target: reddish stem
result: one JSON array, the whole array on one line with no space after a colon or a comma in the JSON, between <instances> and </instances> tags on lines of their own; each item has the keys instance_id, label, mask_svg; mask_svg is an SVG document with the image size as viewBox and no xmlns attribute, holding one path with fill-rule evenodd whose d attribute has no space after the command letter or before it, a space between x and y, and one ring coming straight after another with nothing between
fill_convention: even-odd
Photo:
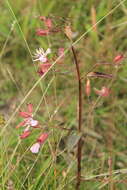
<instances>
[{"instance_id":1,"label":"reddish stem","mask_svg":"<svg viewBox=\"0 0 127 190\"><path fill-rule=\"evenodd\" d=\"M82 88L81 79L79 66L75 50L73 46L71 47L74 58L75 63L76 67L77 76L78 84L78 130L79 134L81 132L82 116ZM77 149L77 177L76 190L79 190L80 189L81 177L81 164L82 148L82 139L80 138L79 142L78 140Z\"/></svg>"}]
</instances>

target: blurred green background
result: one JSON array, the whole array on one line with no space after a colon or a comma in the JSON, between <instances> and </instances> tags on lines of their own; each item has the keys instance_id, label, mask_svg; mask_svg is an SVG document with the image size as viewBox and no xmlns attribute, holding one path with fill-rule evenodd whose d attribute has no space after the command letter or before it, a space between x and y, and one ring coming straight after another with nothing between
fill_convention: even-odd
<instances>
[{"instance_id":1,"label":"blurred green background","mask_svg":"<svg viewBox=\"0 0 127 190\"><path fill-rule=\"evenodd\" d=\"M84 35L80 40L75 43L75 47L82 74L87 73L97 62L113 62L114 57L119 54L124 54L125 58L118 70L117 76L113 81L111 88L111 95L107 98L100 98L98 102L93 89L95 87L99 89L103 86L108 86L111 81L108 79L91 79L92 92L89 100L85 94L85 79L83 82L83 127L84 139L82 159L82 175L84 178L103 173L109 172L108 159L112 157L112 179L116 181L112 183L105 183L104 176L96 179L82 181L81 188L83 190L113 189L118 190L126 190L127 186L125 181L127 177L126 170L121 170L127 168L127 89L127 65L126 61L127 37L127 0L91 0L87 1L83 0L22 0L0 0L0 7L0 88L0 147L0 189L3 190L60 190L65 189L70 190L75 188L76 162L76 150L75 146L70 150L68 146L69 139L72 137L72 133L62 129L62 127L75 130L77 126L77 84L75 66L73 63L73 57L70 51L66 53L63 64L56 64L51 70L38 84L22 104L20 109L25 110L27 103L32 102L36 111L35 118L39 120L45 131L52 131L48 141L44 146L38 155L34 155L29 151L29 147L36 141L38 131L36 131L28 138L20 142L19 137L22 130L16 130L15 126L21 121L17 113L11 118L17 108L30 90L40 77L37 73L37 63L32 61L36 49L40 47L46 49L50 47L52 51L51 59L57 59L58 48L62 47L67 49L70 43L64 33L64 27L68 22L71 26L74 36L73 41L78 40L83 33ZM59 27L62 32L43 37L36 36L36 29L44 27L43 23L37 18L40 16L48 16L52 19L54 26ZM116 69L114 66L103 66L103 65L94 70L115 75ZM114 175L114 170L121 171ZM91 108L95 103L96 109ZM59 128L52 128L55 126Z\"/></svg>"}]
</instances>

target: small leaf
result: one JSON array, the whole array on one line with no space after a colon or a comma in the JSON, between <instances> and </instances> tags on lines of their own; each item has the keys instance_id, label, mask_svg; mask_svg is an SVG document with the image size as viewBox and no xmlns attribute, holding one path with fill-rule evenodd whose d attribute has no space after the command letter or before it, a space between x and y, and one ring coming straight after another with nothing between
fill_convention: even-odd
<instances>
[{"instance_id":1,"label":"small leaf","mask_svg":"<svg viewBox=\"0 0 127 190\"><path fill-rule=\"evenodd\" d=\"M68 137L67 146L68 151L71 151L78 142L82 135L81 134L81 133L77 134L73 134Z\"/></svg>"}]
</instances>

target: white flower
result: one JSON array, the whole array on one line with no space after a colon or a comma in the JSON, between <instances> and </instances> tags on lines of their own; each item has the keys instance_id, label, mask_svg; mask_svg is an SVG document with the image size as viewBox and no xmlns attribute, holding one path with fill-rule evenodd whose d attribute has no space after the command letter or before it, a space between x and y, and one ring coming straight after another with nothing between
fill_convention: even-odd
<instances>
[{"instance_id":1,"label":"white flower","mask_svg":"<svg viewBox=\"0 0 127 190\"><path fill-rule=\"evenodd\" d=\"M38 121L31 118L30 124L33 128L34 127L38 125Z\"/></svg>"},{"instance_id":2,"label":"white flower","mask_svg":"<svg viewBox=\"0 0 127 190\"><path fill-rule=\"evenodd\" d=\"M49 47L46 51L45 53L43 48L38 48L40 49L36 49L36 53L34 55L35 59L32 61L39 61L43 63L47 62L47 55L51 53L51 49Z\"/></svg>"},{"instance_id":3,"label":"white flower","mask_svg":"<svg viewBox=\"0 0 127 190\"><path fill-rule=\"evenodd\" d=\"M40 143L36 142L38 143L33 144L31 148L30 149L31 152L35 154L37 154L39 151L40 147Z\"/></svg>"}]
</instances>

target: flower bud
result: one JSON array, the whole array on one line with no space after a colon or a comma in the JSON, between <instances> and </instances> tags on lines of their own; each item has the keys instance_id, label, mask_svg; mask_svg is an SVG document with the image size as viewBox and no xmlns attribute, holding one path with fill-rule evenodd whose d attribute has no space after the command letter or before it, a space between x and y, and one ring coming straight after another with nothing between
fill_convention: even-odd
<instances>
[{"instance_id":1,"label":"flower bud","mask_svg":"<svg viewBox=\"0 0 127 190\"><path fill-rule=\"evenodd\" d=\"M25 131L20 137L22 139L27 138L30 134L31 132L28 130L29 131Z\"/></svg>"},{"instance_id":2,"label":"flower bud","mask_svg":"<svg viewBox=\"0 0 127 190\"><path fill-rule=\"evenodd\" d=\"M88 97L90 96L91 90L90 81L91 80L87 79L85 88L85 92Z\"/></svg>"},{"instance_id":3,"label":"flower bud","mask_svg":"<svg viewBox=\"0 0 127 190\"><path fill-rule=\"evenodd\" d=\"M120 54L116 56L113 61L115 62L113 63L117 63L121 61L123 61L121 60L125 57L121 54Z\"/></svg>"},{"instance_id":4,"label":"flower bud","mask_svg":"<svg viewBox=\"0 0 127 190\"><path fill-rule=\"evenodd\" d=\"M39 29L37 29L36 31L36 35L41 36L45 36L49 34L49 30L45 29L47 30Z\"/></svg>"},{"instance_id":5,"label":"flower bud","mask_svg":"<svg viewBox=\"0 0 127 190\"><path fill-rule=\"evenodd\" d=\"M42 144L46 141L48 137L48 133L44 133L40 135L41 136L37 139L37 143L38 141L41 145Z\"/></svg>"}]
</instances>

